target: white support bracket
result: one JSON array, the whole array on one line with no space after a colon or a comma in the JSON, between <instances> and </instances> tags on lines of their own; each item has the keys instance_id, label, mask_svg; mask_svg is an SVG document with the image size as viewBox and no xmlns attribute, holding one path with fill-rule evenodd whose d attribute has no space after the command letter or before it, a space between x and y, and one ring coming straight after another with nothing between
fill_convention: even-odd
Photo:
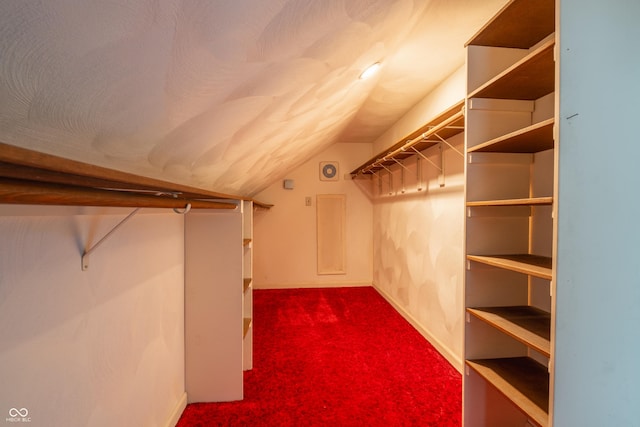
<instances>
[{"instance_id":1,"label":"white support bracket","mask_svg":"<svg viewBox=\"0 0 640 427\"><path fill-rule=\"evenodd\" d=\"M90 248L83 253L81 260L82 271L86 271L89 267L89 255L105 241L119 228L123 225L137 213L141 208L136 208L114 227L107 233L95 244Z\"/></svg>"},{"instance_id":2,"label":"white support bracket","mask_svg":"<svg viewBox=\"0 0 640 427\"><path fill-rule=\"evenodd\" d=\"M409 170L410 169L399 160L395 158L392 159L403 169L400 170L401 174L400 178L401 180L401 187L400 191L403 195L406 191L405 186L405 170Z\"/></svg>"},{"instance_id":3,"label":"white support bracket","mask_svg":"<svg viewBox=\"0 0 640 427\"><path fill-rule=\"evenodd\" d=\"M382 179L378 172L372 170L372 174L376 176L377 180L378 188L378 195L381 195L382 193Z\"/></svg>"},{"instance_id":4,"label":"white support bracket","mask_svg":"<svg viewBox=\"0 0 640 427\"><path fill-rule=\"evenodd\" d=\"M425 160L433 166L440 171L443 169L434 162L428 158L418 150L414 147L412 145L411 149L418 154L421 158Z\"/></svg>"},{"instance_id":5,"label":"white support bracket","mask_svg":"<svg viewBox=\"0 0 640 427\"><path fill-rule=\"evenodd\" d=\"M440 172L438 176L438 181L439 187L444 187L445 185L445 171L444 150L443 145L441 142L438 146L439 153L441 166Z\"/></svg>"},{"instance_id":6,"label":"white support bracket","mask_svg":"<svg viewBox=\"0 0 640 427\"><path fill-rule=\"evenodd\" d=\"M394 161L404 169L407 170L409 170L409 168L402 163L402 162L395 158L391 159Z\"/></svg>"},{"instance_id":7,"label":"white support bracket","mask_svg":"<svg viewBox=\"0 0 640 427\"><path fill-rule=\"evenodd\" d=\"M380 164L380 166L384 169L390 174L393 172L387 167L383 164Z\"/></svg>"},{"instance_id":8,"label":"white support bracket","mask_svg":"<svg viewBox=\"0 0 640 427\"><path fill-rule=\"evenodd\" d=\"M417 191L422 191L423 187L422 186L422 159L418 156L416 159L416 175L417 187Z\"/></svg>"},{"instance_id":9,"label":"white support bracket","mask_svg":"<svg viewBox=\"0 0 640 427\"><path fill-rule=\"evenodd\" d=\"M438 179L438 183L440 187L445 187L445 175L444 170L445 166L444 159L444 152L443 148L442 143L438 144L440 162L440 166L438 165L427 157L414 147L412 145L411 149L423 159L425 160L439 171Z\"/></svg>"},{"instance_id":10,"label":"white support bracket","mask_svg":"<svg viewBox=\"0 0 640 427\"><path fill-rule=\"evenodd\" d=\"M434 134L441 142L445 144L454 151L462 157L464 158L465 157L463 152L462 152L456 148L451 144L439 135L436 133L434 133Z\"/></svg>"}]
</instances>

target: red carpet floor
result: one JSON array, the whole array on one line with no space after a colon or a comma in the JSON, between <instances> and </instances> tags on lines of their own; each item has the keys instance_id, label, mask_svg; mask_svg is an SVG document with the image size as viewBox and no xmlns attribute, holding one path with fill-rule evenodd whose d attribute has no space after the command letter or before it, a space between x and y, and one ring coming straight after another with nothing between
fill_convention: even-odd
<instances>
[{"instance_id":1,"label":"red carpet floor","mask_svg":"<svg viewBox=\"0 0 640 427\"><path fill-rule=\"evenodd\" d=\"M238 402L189 404L177 426L461 426L461 375L372 288L361 288L274 290L254 290L254 369L245 373L245 400Z\"/></svg>"}]
</instances>

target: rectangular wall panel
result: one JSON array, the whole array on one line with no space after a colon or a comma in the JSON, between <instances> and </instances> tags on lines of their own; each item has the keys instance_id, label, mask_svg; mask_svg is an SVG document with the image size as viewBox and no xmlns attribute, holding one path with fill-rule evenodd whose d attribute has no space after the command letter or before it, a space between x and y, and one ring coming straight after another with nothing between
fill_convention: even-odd
<instances>
[{"instance_id":1,"label":"rectangular wall panel","mask_svg":"<svg viewBox=\"0 0 640 427\"><path fill-rule=\"evenodd\" d=\"M346 274L346 235L345 231L346 215L346 195L340 194L338 195L317 195L317 262L318 274Z\"/></svg>"}]
</instances>

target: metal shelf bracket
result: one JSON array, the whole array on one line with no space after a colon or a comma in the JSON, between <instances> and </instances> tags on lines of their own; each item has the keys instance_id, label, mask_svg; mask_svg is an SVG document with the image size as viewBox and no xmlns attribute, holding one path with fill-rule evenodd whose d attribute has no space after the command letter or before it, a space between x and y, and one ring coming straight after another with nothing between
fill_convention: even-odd
<instances>
[{"instance_id":1,"label":"metal shelf bracket","mask_svg":"<svg viewBox=\"0 0 640 427\"><path fill-rule=\"evenodd\" d=\"M414 147L410 147L421 159L425 160L439 171L438 178L438 183L440 187L445 187L445 171L444 152L442 143L439 143L438 146L439 151L440 165L438 165L427 157L421 152Z\"/></svg>"},{"instance_id":2,"label":"metal shelf bracket","mask_svg":"<svg viewBox=\"0 0 640 427\"><path fill-rule=\"evenodd\" d=\"M99 247L103 243L118 229L122 226L134 216L142 208L136 208L123 219L108 232L97 242L90 248L84 251L81 257L81 265L82 271L88 270L89 266L89 255ZM189 202L184 209L180 210L176 208L172 209L177 213L183 215L189 212L191 208L191 204Z\"/></svg>"},{"instance_id":3,"label":"metal shelf bracket","mask_svg":"<svg viewBox=\"0 0 640 427\"><path fill-rule=\"evenodd\" d=\"M90 248L83 253L81 260L82 271L86 271L89 267L89 255L97 248L109 238L115 231L123 225L135 215L141 208L136 208L121 221L115 226L107 233L95 244Z\"/></svg>"}]
</instances>

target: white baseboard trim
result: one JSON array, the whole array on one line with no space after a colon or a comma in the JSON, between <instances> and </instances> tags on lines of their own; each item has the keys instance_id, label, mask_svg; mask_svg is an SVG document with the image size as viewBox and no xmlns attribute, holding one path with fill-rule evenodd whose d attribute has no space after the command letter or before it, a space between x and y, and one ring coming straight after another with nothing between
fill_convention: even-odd
<instances>
[{"instance_id":1,"label":"white baseboard trim","mask_svg":"<svg viewBox=\"0 0 640 427\"><path fill-rule=\"evenodd\" d=\"M369 282L355 281L341 281L337 282L317 282L295 283L282 283L260 284L254 284L254 289L288 289L311 288L327 288L350 287L367 287L372 286L370 280Z\"/></svg>"},{"instance_id":2,"label":"white baseboard trim","mask_svg":"<svg viewBox=\"0 0 640 427\"><path fill-rule=\"evenodd\" d=\"M180 419L181 416L185 409L187 405L187 394L188 393L184 392L177 404L174 410L165 425L165 427L175 427Z\"/></svg>"},{"instance_id":3,"label":"white baseboard trim","mask_svg":"<svg viewBox=\"0 0 640 427\"><path fill-rule=\"evenodd\" d=\"M461 359L456 355L446 346L421 325L418 321L388 294L374 284L373 287L382 296L428 341L434 346L439 353L443 355L452 366L462 374L463 370L463 364Z\"/></svg>"}]
</instances>

